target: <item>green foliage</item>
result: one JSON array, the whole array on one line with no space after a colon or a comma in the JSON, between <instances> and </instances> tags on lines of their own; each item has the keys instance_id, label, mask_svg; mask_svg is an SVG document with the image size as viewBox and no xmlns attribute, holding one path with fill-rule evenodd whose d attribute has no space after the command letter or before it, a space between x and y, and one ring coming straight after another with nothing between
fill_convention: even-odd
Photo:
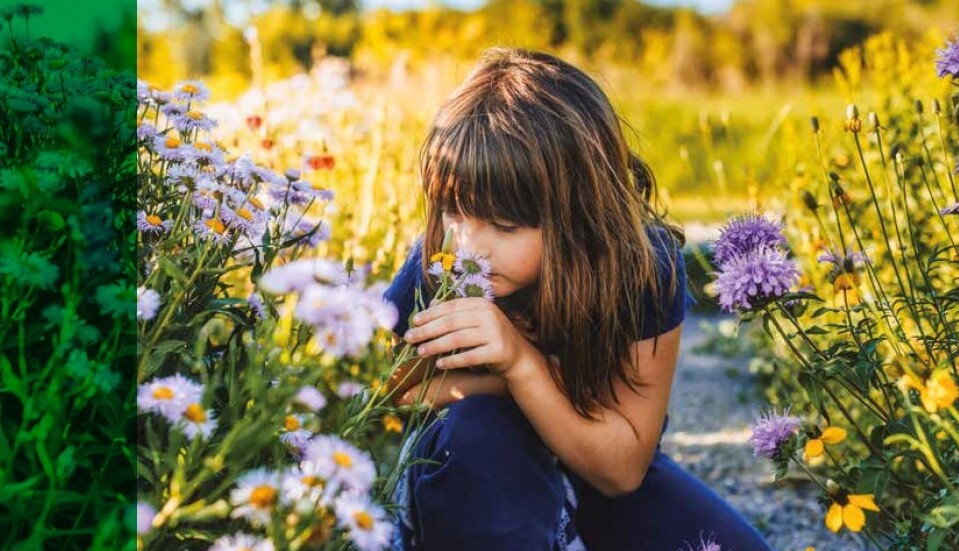
<instances>
[{"instance_id":1,"label":"green foliage","mask_svg":"<svg viewBox=\"0 0 959 551\"><path fill-rule=\"evenodd\" d=\"M133 549L133 528L123 522L136 476L132 458L133 376L128 367L134 360L133 296L128 282L135 278L132 252L134 187L133 138L134 75L108 69L101 61L81 56L63 43L32 36L26 25L27 16L38 16L40 8L20 6L4 10L4 43L0 55L0 233L0 488L0 547L7 549Z\"/></svg>"}]
</instances>

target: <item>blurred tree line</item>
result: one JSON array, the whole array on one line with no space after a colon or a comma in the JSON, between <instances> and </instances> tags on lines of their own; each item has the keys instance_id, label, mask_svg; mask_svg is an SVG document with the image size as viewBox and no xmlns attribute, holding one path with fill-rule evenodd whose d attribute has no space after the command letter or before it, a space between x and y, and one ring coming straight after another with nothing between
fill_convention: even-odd
<instances>
[{"instance_id":1,"label":"blurred tree line","mask_svg":"<svg viewBox=\"0 0 959 551\"><path fill-rule=\"evenodd\" d=\"M399 58L412 65L443 56L472 61L484 48L498 44L556 51L571 59L630 66L638 69L650 85L668 84L738 90L760 83L788 81L814 82L837 65L840 51L886 29L904 38L916 37L936 26L947 36L959 31L959 1L943 0L738 0L726 13L708 16L686 9L655 7L632 0L490 0L475 11L462 11L436 4L419 11L360 10L360 0L282 0L239 25L227 24L226 8L257 0L162 0L163 10L171 23L161 31L148 31L143 10L138 21L138 62L140 75L163 87L180 78L204 76L218 89L240 91L255 78L271 80L307 70L324 54L349 56L362 67L389 67ZM251 63L251 49L256 41L262 61Z\"/></svg>"}]
</instances>

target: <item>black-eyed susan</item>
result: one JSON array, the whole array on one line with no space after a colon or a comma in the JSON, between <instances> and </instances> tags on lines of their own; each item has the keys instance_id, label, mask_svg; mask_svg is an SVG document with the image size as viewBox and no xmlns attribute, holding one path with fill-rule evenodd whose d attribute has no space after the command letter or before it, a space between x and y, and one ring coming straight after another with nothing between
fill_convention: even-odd
<instances>
[{"instance_id":1,"label":"black-eyed susan","mask_svg":"<svg viewBox=\"0 0 959 551\"><path fill-rule=\"evenodd\" d=\"M840 443L846 438L847 433L844 429L837 427L828 427L820 432L818 428L814 428L804 447L804 460L808 462L823 455L825 451L825 444L835 445Z\"/></svg>"},{"instance_id":2,"label":"black-eyed susan","mask_svg":"<svg viewBox=\"0 0 959 551\"><path fill-rule=\"evenodd\" d=\"M866 521L864 510L879 512L879 508L875 503L873 494L849 494L842 490L838 490L832 497L833 501L826 515L825 524L832 532L836 533L844 526L855 533L861 531Z\"/></svg>"}]
</instances>

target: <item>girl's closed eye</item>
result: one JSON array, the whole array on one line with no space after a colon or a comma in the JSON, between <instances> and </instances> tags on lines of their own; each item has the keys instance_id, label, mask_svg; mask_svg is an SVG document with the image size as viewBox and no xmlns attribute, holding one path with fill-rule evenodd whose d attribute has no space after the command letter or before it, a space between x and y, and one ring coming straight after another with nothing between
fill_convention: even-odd
<instances>
[{"instance_id":1,"label":"girl's closed eye","mask_svg":"<svg viewBox=\"0 0 959 551\"><path fill-rule=\"evenodd\" d=\"M510 234L514 233L517 229L517 226L512 226L499 224L495 222L491 224L499 231L503 233Z\"/></svg>"}]
</instances>

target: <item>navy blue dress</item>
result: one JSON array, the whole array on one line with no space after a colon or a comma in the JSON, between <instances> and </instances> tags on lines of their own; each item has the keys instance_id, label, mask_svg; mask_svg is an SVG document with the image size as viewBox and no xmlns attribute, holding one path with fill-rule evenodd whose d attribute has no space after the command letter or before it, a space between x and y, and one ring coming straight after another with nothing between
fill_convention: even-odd
<instances>
[{"instance_id":1,"label":"navy blue dress","mask_svg":"<svg viewBox=\"0 0 959 551\"><path fill-rule=\"evenodd\" d=\"M394 499L402 508L397 521L393 548L399 551L497 550L592 551L672 551L697 549L702 541L714 540L725 551L772 551L752 525L712 490L683 469L658 448L640 488L629 494L615 498L606 497L564 466L547 448L511 396L475 395L449 405L443 417L407 439L402 453L414 459L432 459L409 466L399 482ZM661 274L675 262L680 292L675 295L645 296L644 312L655 312L655 304L667 304L660 323L645 321L639 340L665 333L681 323L693 299L686 289L686 276L680 248L666 239L653 239ZM420 237L383 296L398 306L399 320L393 332L403 336L414 305L414 290L418 287L425 292L421 275L422 241ZM651 230L651 236L666 237L665 230ZM430 422L438 418L431 412Z\"/></svg>"}]
</instances>

